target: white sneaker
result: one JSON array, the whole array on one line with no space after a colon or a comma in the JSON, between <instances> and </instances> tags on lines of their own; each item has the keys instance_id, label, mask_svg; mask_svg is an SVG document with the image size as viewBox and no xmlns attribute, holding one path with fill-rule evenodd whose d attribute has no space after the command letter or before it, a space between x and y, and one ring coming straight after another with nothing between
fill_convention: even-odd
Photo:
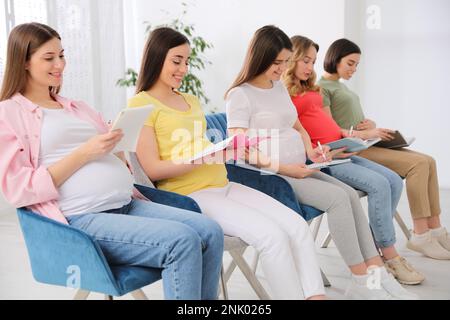
<instances>
[{"instance_id":1,"label":"white sneaker","mask_svg":"<svg viewBox=\"0 0 450 320\"><path fill-rule=\"evenodd\" d=\"M411 238L407 243L407 247L412 250L423 254L429 257L434 259L445 260L450 260L450 252L445 249L439 242L438 239L432 236L431 231L429 231L422 235L418 235L414 233L412 234Z\"/></svg>"},{"instance_id":2,"label":"white sneaker","mask_svg":"<svg viewBox=\"0 0 450 320\"><path fill-rule=\"evenodd\" d=\"M445 227L442 227L438 229L432 229L431 232L432 237L436 239L443 248L450 252L450 235L447 231Z\"/></svg>"},{"instance_id":3,"label":"white sneaker","mask_svg":"<svg viewBox=\"0 0 450 320\"><path fill-rule=\"evenodd\" d=\"M388 273L385 269L381 272L382 276L381 281L381 285L385 290L387 292L393 297L397 300L419 300L419 296L404 289L397 281L392 274Z\"/></svg>"},{"instance_id":4,"label":"white sneaker","mask_svg":"<svg viewBox=\"0 0 450 320\"><path fill-rule=\"evenodd\" d=\"M377 289L370 289L365 281L357 281L353 275L351 281L345 292L345 296L350 299L355 300L395 300L395 298L388 293L382 286Z\"/></svg>"}]
</instances>

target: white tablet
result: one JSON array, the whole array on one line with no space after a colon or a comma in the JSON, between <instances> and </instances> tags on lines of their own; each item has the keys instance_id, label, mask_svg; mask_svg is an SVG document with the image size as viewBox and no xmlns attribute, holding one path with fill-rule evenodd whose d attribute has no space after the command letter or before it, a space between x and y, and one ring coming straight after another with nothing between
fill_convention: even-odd
<instances>
[{"instance_id":1,"label":"white tablet","mask_svg":"<svg viewBox=\"0 0 450 320\"><path fill-rule=\"evenodd\" d=\"M121 151L136 152L137 144L141 130L144 124L154 107L153 105L145 105L147 106L132 108L127 108L121 111L116 118L111 128L111 131L118 129L122 129L124 136L120 142L116 146L113 151L113 153L119 152Z\"/></svg>"}]
</instances>

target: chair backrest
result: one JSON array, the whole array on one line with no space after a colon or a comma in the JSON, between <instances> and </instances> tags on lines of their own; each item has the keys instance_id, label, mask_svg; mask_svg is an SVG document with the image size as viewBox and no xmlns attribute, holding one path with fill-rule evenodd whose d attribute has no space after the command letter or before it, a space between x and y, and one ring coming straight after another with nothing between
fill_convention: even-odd
<instances>
[{"instance_id":1,"label":"chair backrest","mask_svg":"<svg viewBox=\"0 0 450 320\"><path fill-rule=\"evenodd\" d=\"M140 185L149 187L154 188L156 187L144 171L139 162L137 158L137 156L135 152L129 152L128 155L129 160L133 171L133 175L136 183Z\"/></svg>"},{"instance_id":2,"label":"chair backrest","mask_svg":"<svg viewBox=\"0 0 450 320\"><path fill-rule=\"evenodd\" d=\"M282 203L300 214L304 219L308 221L321 215L323 212L315 208L298 203L295 193L289 183L281 177L276 175L263 177L252 173L247 166L242 167L230 164L227 164L228 177L231 181L243 184L253 188L267 193ZM227 121L225 113L218 113L216 114L210 114L206 116L207 126L209 135L213 134L216 139L220 138L220 134L222 135L222 139L226 139L227 129ZM268 189L268 182L263 179L270 179L270 184L275 184ZM213 141L217 143L218 141Z\"/></svg>"}]
</instances>

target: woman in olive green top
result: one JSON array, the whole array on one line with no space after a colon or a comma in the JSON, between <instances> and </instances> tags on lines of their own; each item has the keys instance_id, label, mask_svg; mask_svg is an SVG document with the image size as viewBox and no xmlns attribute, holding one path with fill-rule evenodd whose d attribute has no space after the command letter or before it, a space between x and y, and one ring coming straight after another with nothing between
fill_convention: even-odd
<instances>
[{"instance_id":1,"label":"woman in olive green top","mask_svg":"<svg viewBox=\"0 0 450 320\"><path fill-rule=\"evenodd\" d=\"M436 164L435 160L430 156L407 149L387 149L372 146L358 155L388 167L406 179L406 187L410 208L414 223L414 230L412 238L408 242L407 247L432 258L450 260L450 237L445 228L441 226L440 217L439 191ZM385 140L392 140L393 130L377 128L375 122L365 118L358 95L350 90L340 79L349 80L355 73L360 60L361 50L356 44L346 39L339 39L332 44L326 54L324 65L325 73L319 82L322 92L324 109L331 115L342 129L355 128L354 135L363 139L378 138Z\"/></svg>"}]
</instances>

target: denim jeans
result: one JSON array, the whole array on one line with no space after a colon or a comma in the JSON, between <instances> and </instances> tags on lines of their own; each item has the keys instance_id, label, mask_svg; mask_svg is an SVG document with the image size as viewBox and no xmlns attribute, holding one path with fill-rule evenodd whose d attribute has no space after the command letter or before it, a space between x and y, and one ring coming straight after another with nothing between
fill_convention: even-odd
<instances>
[{"instance_id":1,"label":"denim jeans","mask_svg":"<svg viewBox=\"0 0 450 320\"><path fill-rule=\"evenodd\" d=\"M130 265L157 268L161 268L165 299L197 300L201 299L208 300L217 299L219 281L223 251L223 231L217 223L203 215L198 213L150 202L138 200L132 200L129 204L121 208L100 213L91 213L67 217L69 224L74 227L82 230L93 237L97 241L110 265Z\"/></svg>"},{"instance_id":2,"label":"denim jeans","mask_svg":"<svg viewBox=\"0 0 450 320\"><path fill-rule=\"evenodd\" d=\"M370 225L372 229L376 243L379 247L384 248L394 245L396 241L393 220L403 187L403 183L401 177L393 171L376 163L361 157L353 156L350 163L330 167L331 175L341 181L358 190L360 190L368 194L368 210Z\"/></svg>"}]
</instances>

